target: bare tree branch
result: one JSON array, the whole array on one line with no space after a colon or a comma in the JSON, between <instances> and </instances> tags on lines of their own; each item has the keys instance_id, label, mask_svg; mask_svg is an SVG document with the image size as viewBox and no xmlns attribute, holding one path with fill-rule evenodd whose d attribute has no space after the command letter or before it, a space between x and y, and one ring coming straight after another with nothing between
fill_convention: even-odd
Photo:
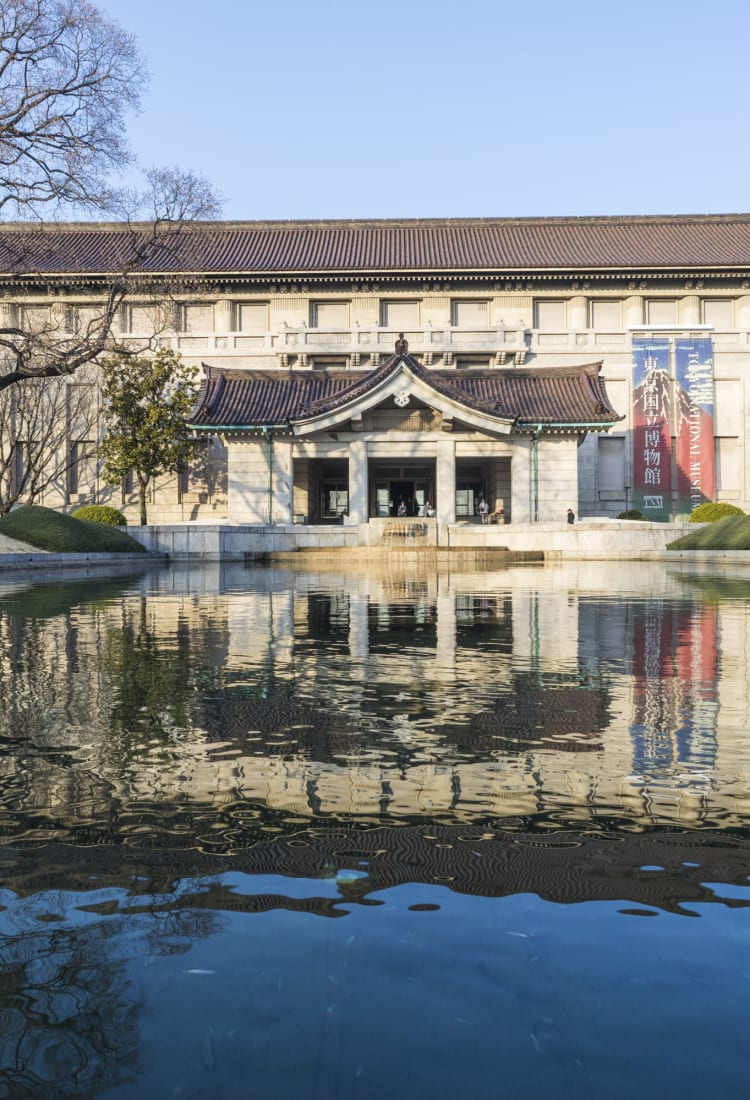
<instances>
[{"instance_id":1,"label":"bare tree branch","mask_svg":"<svg viewBox=\"0 0 750 1100\"><path fill-rule=\"evenodd\" d=\"M31 503L52 487L65 499L68 475L72 464L80 455L70 443L87 443L89 456L94 456L98 432L96 384L93 378L70 383L64 378L23 379L19 384L0 393L0 514L4 514L18 503Z\"/></svg>"},{"instance_id":2,"label":"bare tree branch","mask_svg":"<svg viewBox=\"0 0 750 1100\"><path fill-rule=\"evenodd\" d=\"M133 36L85 0L5 0L0 7L0 215L7 217L39 217L47 209L75 208L96 212L110 208L113 196L110 177L133 162L124 131L128 112L137 110L149 77Z\"/></svg>"},{"instance_id":3,"label":"bare tree branch","mask_svg":"<svg viewBox=\"0 0 750 1100\"><path fill-rule=\"evenodd\" d=\"M6 286L0 290L0 393L28 378L47 378L70 375L106 351L143 352L147 346L157 347L165 326L154 328L147 343L118 343L116 321L126 301L164 301L178 286L178 280L160 275L173 269L179 252L181 272L191 270L191 241L199 242L196 223L217 217L221 203L207 182L191 172L175 168L150 169L140 191L111 182L134 165L124 129L129 111L137 110L149 77L133 37L86 0L2 0L0 7L0 268ZM98 304L80 324L65 303L65 278L86 267L74 247L68 248L61 228L43 220L73 211L116 219L96 282L86 284ZM29 324L27 303L33 298L56 305L46 322Z\"/></svg>"}]
</instances>

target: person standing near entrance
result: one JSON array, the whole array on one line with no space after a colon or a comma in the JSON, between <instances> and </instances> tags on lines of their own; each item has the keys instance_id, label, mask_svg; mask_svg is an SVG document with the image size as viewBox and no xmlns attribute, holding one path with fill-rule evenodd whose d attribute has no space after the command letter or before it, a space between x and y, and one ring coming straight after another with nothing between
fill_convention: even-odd
<instances>
[{"instance_id":1,"label":"person standing near entrance","mask_svg":"<svg viewBox=\"0 0 750 1100\"><path fill-rule=\"evenodd\" d=\"M485 498L483 496L480 500L478 507L478 511L481 517L481 523L486 524L489 518L489 506Z\"/></svg>"}]
</instances>

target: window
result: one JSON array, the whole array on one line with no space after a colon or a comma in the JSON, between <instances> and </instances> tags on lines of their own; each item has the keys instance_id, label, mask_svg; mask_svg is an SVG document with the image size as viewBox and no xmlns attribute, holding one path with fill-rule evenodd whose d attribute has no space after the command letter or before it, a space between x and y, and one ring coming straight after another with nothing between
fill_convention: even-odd
<instances>
[{"instance_id":1,"label":"window","mask_svg":"<svg viewBox=\"0 0 750 1100\"><path fill-rule=\"evenodd\" d=\"M646 316L647 324L654 326L675 324L677 321L677 304L676 300L663 299L649 300L646 303Z\"/></svg>"},{"instance_id":2,"label":"window","mask_svg":"<svg viewBox=\"0 0 750 1100\"><path fill-rule=\"evenodd\" d=\"M389 301L381 303L381 321L383 327L403 331L419 327L420 321L420 302L416 300L403 301Z\"/></svg>"},{"instance_id":3,"label":"window","mask_svg":"<svg viewBox=\"0 0 750 1100\"><path fill-rule=\"evenodd\" d=\"M618 331L621 327L621 301L591 301L590 312L590 328L601 331Z\"/></svg>"},{"instance_id":4,"label":"window","mask_svg":"<svg viewBox=\"0 0 750 1100\"><path fill-rule=\"evenodd\" d=\"M326 356L324 357L315 357L312 362L313 370L347 370L347 358L344 356Z\"/></svg>"},{"instance_id":5,"label":"window","mask_svg":"<svg viewBox=\"0 0 750 1100\"><path fill-rule=\"evenodd\" d=\"M94 440L78 440L71 445L68 475L68 491L71 496L93 494L96 486L96 446Z\"/></svg>"},{"instance_id":6,"label":"window","mask_svg":"<svg viewBox=\"0 0 750 1100\"><path fill-rule=\"evenodd\" d=\"M156 305L134 305L130 307L127 319L127 331L133 335L150 337L161 330L164 326L164 321L162 315L163 311Z\"/></svg>"},{"instance_id":7,"label":"window","mask_svg":"<svg viewBox=\"0 0 750 1100\"><path fill-rule=\"evenodd\" d=\"M717 329L733 328L733 301L726 299L708 299L703 301L703 323L712 325Z\"/></svg>"},{"instance_id":8,"label":"window","mask_svg":"<svg viewBox=\"0 0 750 1100\"><path fill-rule=\"evenodd\" d=\"M310 307L310 327L332 329L349 328L349 301L332 301L330 302L311 302Z\"/></svg>"},{"instance_id":9,"label":"window","mask_svg":"<svg viewBox=\"0 0 750 1100\"><path fill-rule=\"evenodd\" d=\"M455 368L463 370L474 369L490 369L490 356L474 355L457 355L455 359Z\"/></svg>"},{"instance_id":10,"label":"window","mask_svg":"<svg viewBox=\"0 0 750 1100\"><path fill-rule=\"evenodd\" d=\"M451 308L451 320L453 326L467 328L487 328L489 321L489 303L485 300L453 300Z\"/></svg>"},{"instance_id":11,"label":"window","mask_svg":"<svg viewBox=\"0 0 750 1100\"><path fill-rule=\"evenodd\" d=\"M213 305L204 303L190 303L183 305L183 319L182 329L185 334L199 334L204 335L213 331Z\"/></svg>"},{"instance_id":12,"label":"window","mask_svg":"<svg viewBox=\"0 0 750 1100\"><path fill-rule=\"evenodd\" d=\"M236 330L245 333L264 334L268 332L268 304L264 302L241 302L236 304Z\"/></svg>"},{"instance_id":13,"label":"window","mask_svg":"<svg viewBox=\"0 0 750 1100\"><path fill-rule=\"evenodd\" d=\"M598 441L598 488L602 491L623 491L625 484L625 438L615 437L608 438L599 436Z\"/></svg>"},{"instance_id":14,"label":"window","mask_svg":"<svg viewBox=\"0 0 750 1100\"><path fill-rule=\"evenodd\" d=\"M37 333L41 333L52 328L52 316L50 306L23 306L20 310L20 321L21 327L25 330Z\"/></svg>"},{"instance_id":15,"label":"window","mask_svg":"<svg viewBox=\"0 0 750 1100\"><path fill-rule=\"evenodd\" d=\"M13 448L10 474L11 480L12 491L17 492L22 488L27 473L28 459L28 443L18 440L13 444Z\"/></svg>"},{"instance_id":16,"label":"window","mask_svg":"<svg viewBox=\"0 0 750 1100\"><path fill-rule=\"evenodd\" d=\"M735 437L716 437L715 442L715 488L717 493L722 492L726 493L737 492L740 487L740 440Z\"/></svg>"},{"instance_id":17,"label":"window","mask_svg":"<svg viewBox=\"0 0 750 1100\"><path fill-rule=\"evenodd\" d=\"M566 329L566 303L560 299L550 301L536 301L535 306L535 327L540 330L559 331Z\"/></svg>"}]
</instances>

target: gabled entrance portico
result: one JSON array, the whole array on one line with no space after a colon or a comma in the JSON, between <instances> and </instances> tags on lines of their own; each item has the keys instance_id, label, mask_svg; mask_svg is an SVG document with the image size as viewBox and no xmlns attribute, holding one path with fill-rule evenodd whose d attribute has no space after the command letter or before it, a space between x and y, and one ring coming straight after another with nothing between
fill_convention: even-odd
<instances>
[{"instance_id":1,"label":"gabled entrance portico","mask_svg":"<svg viewBox=\"0 0 750 1100\"><path fill-rule=\"evenodd\" d=\"M334 523L362 527L375 520L427 518L430 504L438 530L460 522L475 522L483 500L491 512L502 508L506 521L560 518L577 498L577 447L586 430L605 431L619 419L607 399L598 364L575 368L545 369L429 370L408 354L400 340L401 350L376 370L229 372L209 368L192 420L195 431L220 434L228 450L229 522L249 524Z\"/></svg>"}]
</instances>

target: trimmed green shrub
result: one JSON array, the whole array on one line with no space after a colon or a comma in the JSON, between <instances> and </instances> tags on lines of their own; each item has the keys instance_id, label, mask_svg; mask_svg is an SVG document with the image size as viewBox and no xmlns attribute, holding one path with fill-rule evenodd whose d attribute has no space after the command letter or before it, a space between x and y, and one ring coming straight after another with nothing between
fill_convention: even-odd
<instances>
[{"instance_id":1,"label":"trimmed green shrub","mask_svg":"<svg viewBox=\"0 0 750 1100\"><path fill-rule=\"evenodd\" d=\"M700 505L693 511L689 517L689 522L702 523L712 523L730 516L742 515L746 514L740 508L732 504L725 502L707 502Z\"/></svg>"},{"instance_id":2,"label":"trimmed green shrub","mask_svg":"<svg viewBox=\"0 0 750 1100\"><path fill-rule=\"evenodd\" d=\"M74 510L71 514L73 518L95 522L115 527L121 526L125 526L127 522L125 516L118 510L112 507L103 505L92 504L90 505L85 505Z\"/></svg>"},{"instance_id":3,"label":"trimmed green shrub","mask_svg":"<svg viewBox=\"0 0 750 1100\"><path fill-rule=\"evenodd\" d=\"M635 509L630 509L621 513L616 517L621 520L644 520L645 518L639 510Z\"/></svg>"},{"instance_id":4,"label":"trimmed green shrub","mask_svg":"<svg viewBox=\"0 0 750 1100\"><path fill-rule=\"evenodd\" d=\"M28 544L39 549L52 552L107 553L133 553L144 552L145 548L127 533L101 523L82 520L48 508L34 505L26 505L0 517L0 533Z\"/></svg>"},{"instance_id":5,"label":"trimmed green shrub","mask_svg":"<svg viewBox=\"0 0 750 1100\"><path fill-rule=\"evenodd\" d=\"M742 514L727 517L703 526L667 545L667 550L750 550L750 516Z\"/></svg>"}]
</instances>

